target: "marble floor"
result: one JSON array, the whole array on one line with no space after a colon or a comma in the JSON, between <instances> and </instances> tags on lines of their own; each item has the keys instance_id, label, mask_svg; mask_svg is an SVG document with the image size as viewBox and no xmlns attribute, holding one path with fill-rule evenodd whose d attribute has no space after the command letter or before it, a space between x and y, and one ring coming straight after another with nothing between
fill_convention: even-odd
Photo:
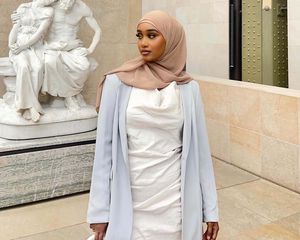
<instances>
[{"instance_id":1,"label":"marble floor","mask_svg":"<svg viewBox=\"0 0 300 240\"><path fill-rule=\"evenodd\" d=\"M248 173L221 161L214 159L214 163L216 175L219 201L220 215L220 231L218 240L300 240L300 195ZM6 209L0 211L0 240L9 240L13 239L22 240L85 240L91 233L85 221L88 197L88 194L79 194L73 196L24 206Z\"/></svg>"}]
</instances>

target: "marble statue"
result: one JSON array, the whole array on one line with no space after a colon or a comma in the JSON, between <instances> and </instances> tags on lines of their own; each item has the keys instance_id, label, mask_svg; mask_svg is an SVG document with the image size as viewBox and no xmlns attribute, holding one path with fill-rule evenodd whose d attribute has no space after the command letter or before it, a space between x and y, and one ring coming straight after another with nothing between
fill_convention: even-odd
<instances>
[{"instance_id":1,"label":"marble statue","mask_svg":"<svg viewBox=\"0 0 300 240\"><path fill-rule=\"evenodd\" d=\"M68 108L73 109L78 109L80 106L80 101L82 98L80 94L90 71L90 62L87 56L93 53L100 39L100 28L97 23L90 8L85 3L80 0L62 0L53 4L54 12L55 12L52 25L49 30L46 46L45 57L45 74L42 88L42 92L50 94L50 95L65 98L65 103ZM79 24L82 19L85 19L88 24L95 33L93 39L89 48L83 47L83 43L79 40L77 35Z\"/></svg>"},{"instance_id":2,"label":"marble statue","mask_svg":"<svg viewBox=\"0 0 300 240\"><path fill-rule=\"evenodd\" d=\"M47 6L57 0L37 0L27 4L23 4L16 10L19 16L19 20L15 22L9 36L10 60L12 61L16 74L15 108L19 111L21 111L25 119L31 119L36 123L40 118L40 116L43 112L42 107L38 99L39 93L43 83L43 60L44 48L43 39L51 23L53 16L53 8Z\"/></svg>"},{"instance_id":3,"label":"marble statue","mask_svg":"<svg viewBox=\"0 0 300 240\"><path fill-rule=\"evenodd\" d=\"M89 56L94 51L100 40L101 30L90 8L81 0L34 0L30 2L21 4L12 15L13 27L9 36L9 45L10 51L9 58L0 58L0 76L4 76L4 83L7 88L7 92L0 101L0 137L16 139L21 139L53 136L54 132L59 135L88 131L96 128L96 122L97 114L92 106L86 104L81 93L90 72L97 68L97 62ZM90 46L86 48L83 43L78 37L79 25L81 20L85 20L94 33ZM20 136L14 126L21 126L36 128L43 127L43 131L33 133L28 130L28 136ZM50 126L65 126L58 130L52 130ZM6 134L8 130L12 134ZM88 123L85 127L83 122ZM14 137L15 133L19 136Z\"/></svg>"}]
</instances>

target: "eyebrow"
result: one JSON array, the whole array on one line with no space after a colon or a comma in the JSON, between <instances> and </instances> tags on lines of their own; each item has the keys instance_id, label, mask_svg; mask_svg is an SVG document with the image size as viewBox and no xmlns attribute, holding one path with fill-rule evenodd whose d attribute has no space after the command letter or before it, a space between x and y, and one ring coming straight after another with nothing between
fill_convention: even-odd
<instances>
[{"instance_id":1,"label":"eyebrow","mask_svg":"<svg viewBox=\"0 0 300 240\"><path fill-rule=\"evenodd\" d=\"M157 33L159 32L155 29L149 29L145 31L148 32L157 32ZM143 32L141 30L137 29L137 32Z\"/></svg>"}]
</instances>

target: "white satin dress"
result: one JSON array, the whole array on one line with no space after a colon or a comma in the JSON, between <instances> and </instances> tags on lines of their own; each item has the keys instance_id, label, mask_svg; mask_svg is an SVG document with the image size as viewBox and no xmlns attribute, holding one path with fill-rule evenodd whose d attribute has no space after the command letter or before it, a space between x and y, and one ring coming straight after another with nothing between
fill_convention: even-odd
<instances>
[{"instance_id":1,"label":"white satin dress","mask_svg":"<svg viewBox=\"0 0 300 240\"><path fill-rule=\"evenodd\" d=\"M133 201L133 225L132 240L181 240L181 197L180 189L181 181L180 177L181 165L182 137L183 117L180 94L176 82L173 82L161 90L148 90L133 88L130 97L127 109L126 120L128 143L128 154L132 195Z\"/></svg>"}]
</instances>

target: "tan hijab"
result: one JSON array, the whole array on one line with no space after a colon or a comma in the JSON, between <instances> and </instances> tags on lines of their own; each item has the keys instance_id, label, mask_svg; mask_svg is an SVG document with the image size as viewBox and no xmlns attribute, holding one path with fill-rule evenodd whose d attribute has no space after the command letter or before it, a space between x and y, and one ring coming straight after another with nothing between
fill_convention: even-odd
<instances>
[{"instance_id":1,"label":"tan hijab","mask_svg":"<svg viewBox=\"0 0 300 240\"><path fill-rule=\"evenodd\" d=\"M142 23L149 23L162 34L166 42L166 46L165 51L158 61L154 62L145 62L141 56L127 62L118 68L104 75L107 75L115 73L123 83L137 88L148 89L164 88L169 85L172 81L176 81L179 84L184 84L191 81L191 77L183 70L186 63L187 54L185 33L181 24L174 18L162 11L156 10L148 13L139 21L138 25ZM97 96L96 109L99 109L99 105L103 81L99 86Z\"/></svg>"}]
</instances>

